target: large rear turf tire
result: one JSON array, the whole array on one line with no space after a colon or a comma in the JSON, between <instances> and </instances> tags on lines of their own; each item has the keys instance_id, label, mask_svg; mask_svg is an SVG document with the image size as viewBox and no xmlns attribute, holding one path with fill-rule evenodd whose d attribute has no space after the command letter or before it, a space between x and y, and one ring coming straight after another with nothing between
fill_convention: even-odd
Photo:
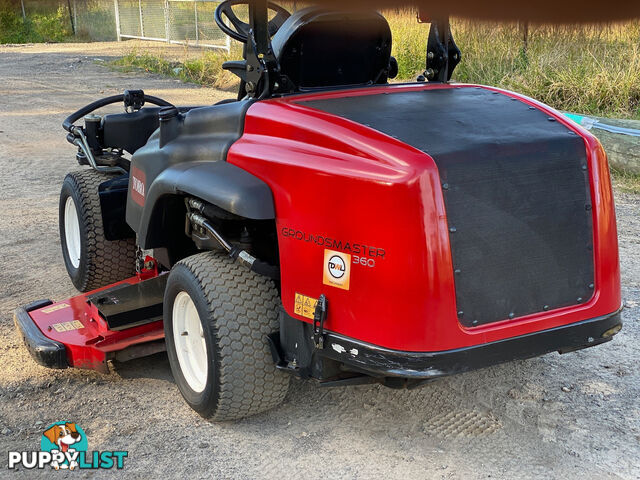
<instances>
[{"instance_id":1,"label":"large rear turf tire","mask_svg":"<svg viewBox=\"0 0 640 480\"><path fill-rule=\"evenodd\" d=\"M80 291L89 291L127 278L135 274L136 247L134 239L109 241L105 239L103 226L98 187L102 183L115 177L117 174L100 173L94 170L82 170L70 173L64 179L60 197L59 210L59 226L64 262L68 273L75 287Z\"/></svg>"},{"instance_id":2,"label":"large rear turf tire","mask_svg":"<svg viewBox=\"0 0 640 480\"><path fill-rule=\"evenodd\" d=\"M188 257L175 265L169 274L164 301L164 325L167 350L174 379L187 403L202 416L218 421L234 420L263 412L280 404L288 391L289 375L276 369L265 336L278 330L278 314L279 296L274 282L239 265L224 254L208 252Z\"/></svg>"}]
</instances>

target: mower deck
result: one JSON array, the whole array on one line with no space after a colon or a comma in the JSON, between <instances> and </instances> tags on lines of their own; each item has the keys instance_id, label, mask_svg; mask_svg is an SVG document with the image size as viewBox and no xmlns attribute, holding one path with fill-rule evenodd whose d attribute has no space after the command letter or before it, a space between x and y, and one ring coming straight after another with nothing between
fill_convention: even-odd
<instances>
[{"instance_id":1,"label":"mower deck","mask_svg":"<svg viewBox=\"0 0 640 480\"><path fill-rule=\"evenodd\" d=\"M64 368L71 367L96 370L108 374L107 360L112 359L123 361L152 354L164 350L164 332L162 318L162 303L166 275L158 276L156 272L147 272L100 289L57 302L49 300L40 300L18 308L15 313L14 320L30 353L37 363L50 368Z\"/></svg>"}]
</instances>

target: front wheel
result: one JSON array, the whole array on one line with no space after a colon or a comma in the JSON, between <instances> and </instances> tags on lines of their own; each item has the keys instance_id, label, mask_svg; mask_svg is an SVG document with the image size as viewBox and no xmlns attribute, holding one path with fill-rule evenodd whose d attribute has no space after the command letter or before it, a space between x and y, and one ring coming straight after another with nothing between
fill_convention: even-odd
<instances>
[{"instance_id":1,"label":"front wheel","mask_svg":"<svg viewBox=\"0 0 640 480\"><path fill-rule=\"evenodd\" d=\"M114 174L101 173L94 170L82 170L70 173L64 179L60 195L59 210L59 224L62 249L65 266L74 286L80 291L90 291L135 275L136 246L133 238L120 240L110 241L105 238L99 194L99 187L101 183L114 178Z\"/></svg>"},{"instance_id":2,"label":"front wheel","mask_svg":"<svg viewBox=\"0 0 640 480\"><path fill-rule=\"evenodd\" d=\"M278 315L279 295L273 281L248 270L221 253L207 252L186 258L174 266L169 275L164 300L164 325L167 350L173 375L182 395L190 406L203 416L222 421L237 419L263 412L280 404L287 393L290 376L276 369L265 337L278 329Z\"/></svg>"}]
</instances>

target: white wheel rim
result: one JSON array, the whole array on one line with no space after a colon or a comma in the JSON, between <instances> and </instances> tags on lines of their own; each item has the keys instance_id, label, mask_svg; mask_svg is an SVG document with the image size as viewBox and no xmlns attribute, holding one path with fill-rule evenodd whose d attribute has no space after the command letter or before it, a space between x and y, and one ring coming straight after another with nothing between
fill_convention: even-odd
<instances>
[{"instance_id":1,"label":"white wheel rim","mask_svg":"<svg viewBox=\"0 0 640 480\"><path fill-rule=\"evenodd\" d=\"M80 251L81 249L79 221L75 204L74 199L70 196L66 199L64 215L65 239L67 254L74 268L78 268L80 263Z\"/></svg>"},{"instance_id":2,"label":"white wheel rim","mask_svg":"<svg viewBox=\"0 0 640 480\"><path fill-rule=\"evenodd\" d=\"M208 368L206 345L201 321L194 303L188 293L181 291L176 297L173 305L172 318L174 344L181 371L190 388L197 393L203 392L206 384Z\"/></svg>"}]
</instances>

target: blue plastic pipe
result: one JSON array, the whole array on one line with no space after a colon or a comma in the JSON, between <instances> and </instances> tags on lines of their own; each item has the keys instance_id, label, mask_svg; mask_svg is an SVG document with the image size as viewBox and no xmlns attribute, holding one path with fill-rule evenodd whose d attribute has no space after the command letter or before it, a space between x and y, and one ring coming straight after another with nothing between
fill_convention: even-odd
<instances>
[{"instance_id":1,"label":"blue plastic pipe","mask_svg":"<svg viewBox=\"0 0 640 480\"><path fill-rule=\"evenodd\" d=\"M610 132L611 133L620 134L637 137L640 137L640 130L636 129L614 126L603 123L596 119L585 116L578 115L576 114L564 113L565 116L574 122L588 130L595 128Z\"/></svg>"}]
</instances>

